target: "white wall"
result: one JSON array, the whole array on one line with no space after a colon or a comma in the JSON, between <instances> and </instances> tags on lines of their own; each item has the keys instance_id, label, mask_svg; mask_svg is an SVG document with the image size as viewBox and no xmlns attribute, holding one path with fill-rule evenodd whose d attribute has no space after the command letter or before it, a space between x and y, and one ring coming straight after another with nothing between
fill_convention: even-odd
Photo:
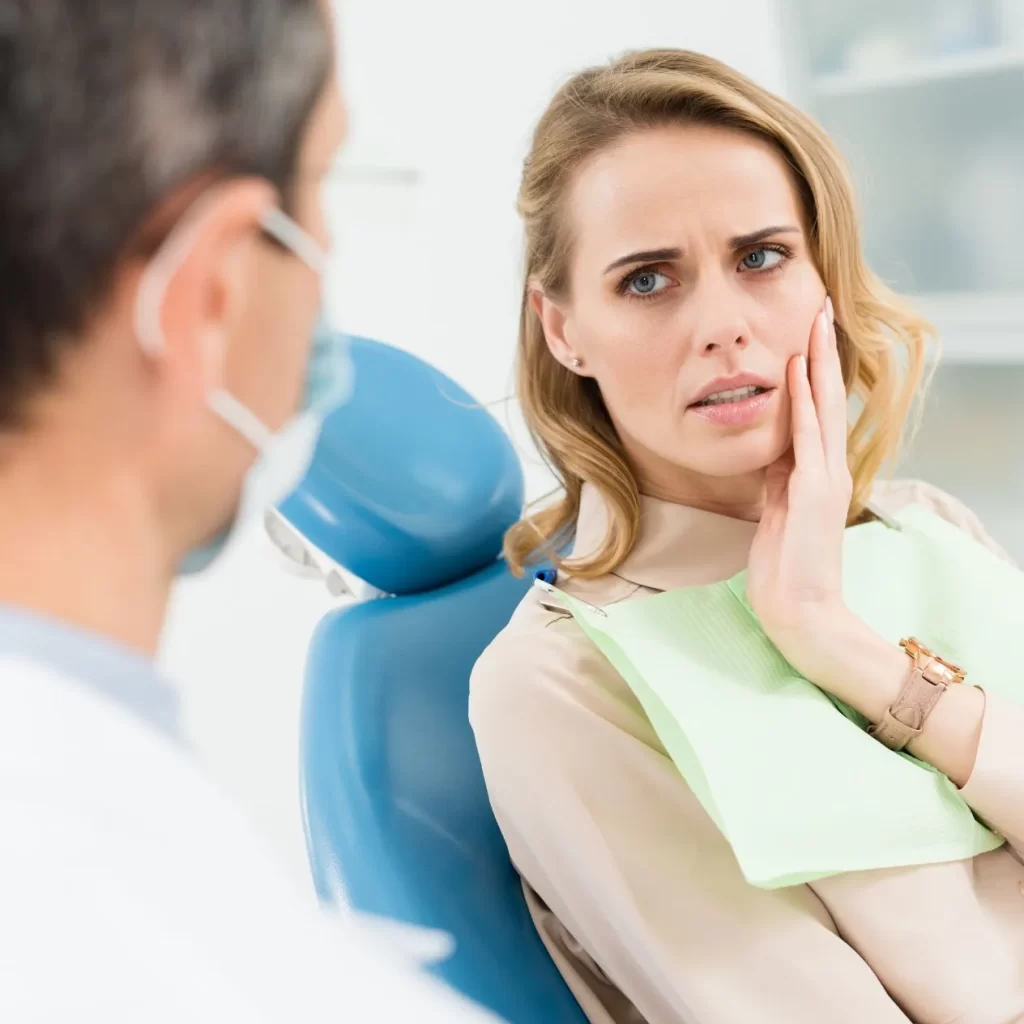
<instances>
[{"instance_id":1,"label":"white wall","mask_svg":"<svg viewBox=\"0 0 1024 1024\"><path fill-rule=\"evenodd\" d=\"M347 34L343 37L344 65L353 105L353 146L349 160L357 165L393 162L416 169L421 179L418 188L345 186L331 194L339 208L336 271L331 291L343 321L355 331L374 334L419 354L455 377L483 402L508 397L518 316L521 255L520 230L514 207L518 178L532 129L557 86L574 71L637 47L672 46L702 50L730 63L770 88L782 90L784 77L774 0L653 0L629 6L617 0L521 0L483 3L467 0L391 4L345 0ZM527 463L531 494L546 490L547 474ZM376 109L392 128L390 135L365 127Z\"/></svg>"},{"instance_id":2,"label":"white wall","mask_svg":"<svg viewBox=\"0 0 1024 1024\"><path fill-rule=\"evenodd\" d=\"M420 178L417 186L357 183L352 177L329 191L337 252L328 283L330 306L347 329L395 343L433 362L486 402L509 395L519 296L520 237L514 207L517 178L532 126L556 86L573 70L636 47L676 46L702 50L733 64L772 89L783 88L782 58L774 3L768 0L651 0L630 6L618 0L523 0L495 3L473 0L346 0L342 17L344 72L353 113L351 147L346 160L351 175L370 166L412 169ZM305 876L297 793L297 722L304 651L314 624L332 602L316 584L290 577L275 565L258 529L244 536L209 577L179 586L166 635L163 663L183 689L189 728L201 757L251 814L296 875ZM530 493L544 491L547 475L533 461L527 466Z\"/></svg>"}]
</instances>

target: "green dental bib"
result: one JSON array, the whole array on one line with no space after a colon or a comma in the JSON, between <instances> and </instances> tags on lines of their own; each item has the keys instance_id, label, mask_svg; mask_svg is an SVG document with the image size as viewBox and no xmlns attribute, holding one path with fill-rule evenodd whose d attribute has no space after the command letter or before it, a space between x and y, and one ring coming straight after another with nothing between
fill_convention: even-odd
<instances>
[{"instance_id":1,"label":"green dental bib","mask_svg":"<svg viewBox=\"0 0 1024 1024\"><path fill-rule=\"evenodd\" d=\"M679 771L730 843L748 882L766 888L789 886L844 872L961 860L998 848L1004 840L977 821L954 785L943 774L905 754L894 754L868 735L863 717L818 689L788 664L763 632L746 599L745 572L720 583L671 591L596 609L559 590L557 596L633 690ZM1024 636L1024 575L949 523L920 507L907 508L895 519L897 527L875 521L847 529L843 552L844 592L849 608L893 644L910 635L968 670L968 680L1004 697L1024 702L1024 670L1005 654L1005 638Z\"/></svg>"}]
</instances>

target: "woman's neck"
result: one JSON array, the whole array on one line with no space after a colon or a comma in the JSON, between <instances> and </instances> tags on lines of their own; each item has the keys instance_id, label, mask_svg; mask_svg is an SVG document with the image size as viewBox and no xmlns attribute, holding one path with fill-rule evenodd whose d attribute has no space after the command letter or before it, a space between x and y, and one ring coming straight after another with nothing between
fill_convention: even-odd
<instances>
[{"instance_id":1,"label":"woman's neck","mask_svg":"<svg viewBox=\"0 0 1024 1024\"><path fill-rule=\"evenodd\" d=\"M671 472L649 473L636 473L641 493L653 498L710 512L737 519L756 522L761 518L765 497L765 471L731 477L714 477L693 473L672 466Z\"/></svg>"}]
</instances>

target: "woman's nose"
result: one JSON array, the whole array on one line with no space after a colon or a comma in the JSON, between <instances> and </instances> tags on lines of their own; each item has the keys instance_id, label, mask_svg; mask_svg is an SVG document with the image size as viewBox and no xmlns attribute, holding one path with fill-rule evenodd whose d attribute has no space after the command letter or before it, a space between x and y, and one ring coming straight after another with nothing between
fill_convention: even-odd
<instances>
[{"instance_id":1,"label":"woman's nose","mask_svg":"<svg viewBox=\"0 0 1024 1024\"><path fill-rule=\"evenodd\" d=\"M749 339L745 331L740 331L739 333L724 335L720 338L705 340L702 347L703 354L709 355L721 349L728 348L743 348L747 347L749 343Z\"/></svg>"},{"instance_id":2,"label":"woman's nose","mask_svg":"<svg viewBox=\"0 0 1024 1024\"><path fill-rule=\"evenodd\" d=\"M747 348L751 340L751 332L740 305L740 299L730 281L721 279L720 275L712 273L703 278L694 295L691 311L697 314L690 324L695 352L707 356L726 350Z\"/></svg>"}]
</instances>

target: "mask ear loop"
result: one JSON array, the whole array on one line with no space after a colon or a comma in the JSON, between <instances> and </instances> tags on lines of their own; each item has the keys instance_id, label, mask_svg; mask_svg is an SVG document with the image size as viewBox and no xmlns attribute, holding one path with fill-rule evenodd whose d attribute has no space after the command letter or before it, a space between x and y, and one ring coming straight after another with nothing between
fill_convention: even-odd
<instances>
[{"instance_id":1,"label":"mask ear loop","mask_svg":"<svg viewBox=\"0 0 1024 1024\"><path fill-rule=\"evenodd\" d=\"M212 199L212 195L206 194L195 201L172 231L150 262L144 274L137 293L134 314L134 324L136 339L145 353L154 358L161 356L166 350L166 339L163 332L162 323L163 302L170 282L180 269L192 247L202 212Z\"/></svg>"},{"instance_id":2,"label":"mask ear loop","mask_svg":"<svg viewBox=\"0 0 1024 1024\"><path fill-rule=\"evenodd\" d=\"M264 232L299 258L319 276L323 276L327 261L325 252L318 242L295 221L278 207L271 207L261 217L261 227ZM275 434L244 405L227 392L221 389L210 395L210 404L214 411L233 427L259 451L265 450L275 438Z\"/></svg>"},{"instance_id":3,"label":"mask ear loop","mask_svg":"<svg viewBox=\"0 0 1024 1024\"><path fill-rule=\"evenodd\" d=\"M187 211L150 262L139 288L134 313L134 326L137 339L145 352L153 357L162 354L167 346L161 319L163 300L171 280L180 269L194 242L194 234L205 208L214 201L217 189L198 198ZM261 227L264 232L292 252L318 274L322 276L327 262L324 250L314 238L278 207L271 207L261 217Z\"/></svg>"},{"instance_id":4,"label":"mask ear loop","mask_svg":"<svg viewBox=\"0 0 1024 1024\"><path fill-rule=\"evenodd\" d=\"M326 255L320 244L293 219L276 206L265 212L261 218L261 226L263 231L297 256L318 275L323 276L326 266Z\"/></svg>"},{"instance_id":5,"label":"mask ear loop","mask_svg":"<svg viewBox=\"0 0 1024 1024\"><path fill-rule=\"evenodd\" d=\"M155 359L166 351L166 340L162 326L163 304L168 287L190 252L203 212L217 195L213 192L200 197L192 205L147 267L137 293L134 315L134 327L137 340L144 352ZM274 207L265 212L261 218L261 228L269 235L292 252L318 274L322 274L326 261L325 253L315 239L278 208ZM227 391L221 388L209 393L207 400L210 408L261 453L273 441L274 433L256 415Z\"/></svg>"},{"instance_id":6,"label":"mask ear loop","mask_svg":"<svg viewBox=\"0 0 1024 1024\"><path fill-rule=\"evenodd\" d=\"M208 405L216 414L248 441L257 452L263 452L271 443L275 435L251 410L222 387L211 392L207 398Z\"/></svg>"}]
</instances>

